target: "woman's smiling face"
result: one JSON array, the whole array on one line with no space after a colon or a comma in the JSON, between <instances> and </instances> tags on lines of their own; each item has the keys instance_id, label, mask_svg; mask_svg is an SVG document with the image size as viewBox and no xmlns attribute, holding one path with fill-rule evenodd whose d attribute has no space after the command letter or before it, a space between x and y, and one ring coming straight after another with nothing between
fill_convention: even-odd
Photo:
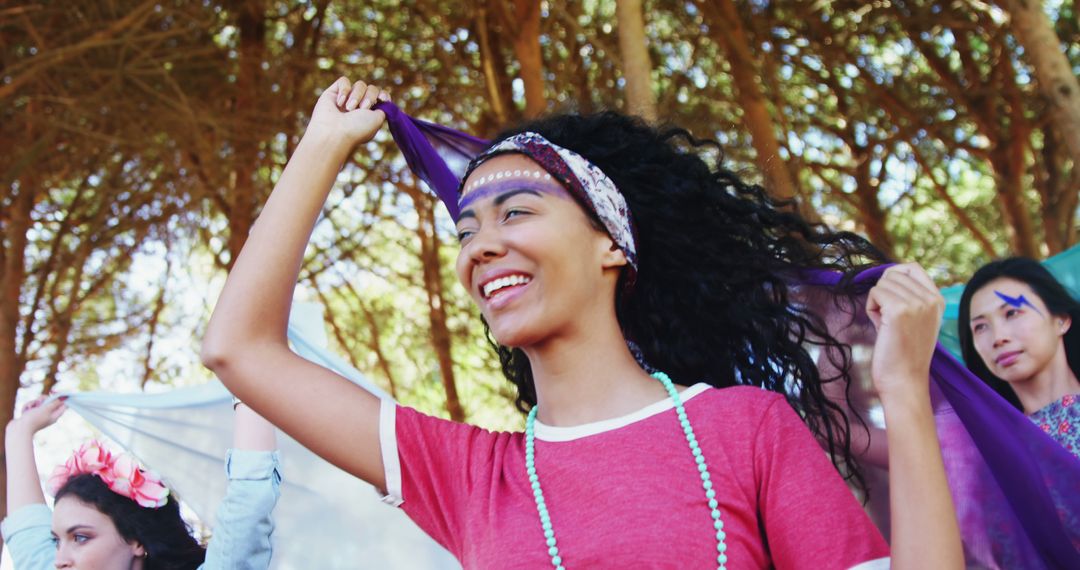
<instances>
[{"instance_id":1,"label":"woman's smiling face","mask_svg":"<svg viewBox=\"0 0 1080 570\"><path fill-rule=\"evenodd\" d=\"M505 154L491 158L476 168L465 182L457 228L461 247L457 264L458 277L478 305L496 341L505 346L525 347L570 330L585 307L598 302L612 303L619 268L627 262L605 231L598 230L578 203L563 186L528 157L518 154Z\"/></svg>"}]
</instances>

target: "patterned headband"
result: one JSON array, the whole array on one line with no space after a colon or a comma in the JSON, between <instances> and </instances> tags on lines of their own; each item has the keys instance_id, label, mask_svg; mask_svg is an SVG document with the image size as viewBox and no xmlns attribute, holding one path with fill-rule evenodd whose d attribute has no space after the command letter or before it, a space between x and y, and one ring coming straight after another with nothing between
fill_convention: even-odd
<instances>
[{"instance_id":1,"label":"patterned headband","mask_svg":"<svg viewBox=\"0 0 1080 570\"><path fill-rule=\"evenodd\" d=\"M561 183L586 207L597 216L612 239L625 255L632 270L628 276L628 285L632 282L638 268L634 227L625 198L611 179L596 166L577 153L557 145L535 132L522 132L499 142L472 160L461 181L465 181L475 168L488 159L501 154L514 153L523 154L539 164L544 170ZM503 178L507 173L498 172L470 182L468 187L459 188L459 197L475 188L498 178Z\"/></svg>"}]
</instances>

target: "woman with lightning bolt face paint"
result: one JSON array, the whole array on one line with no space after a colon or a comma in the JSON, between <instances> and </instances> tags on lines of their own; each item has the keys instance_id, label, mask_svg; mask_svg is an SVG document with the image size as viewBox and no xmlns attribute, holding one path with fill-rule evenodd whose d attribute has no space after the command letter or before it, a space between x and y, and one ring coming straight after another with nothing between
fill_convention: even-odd
<instances>
[{"instance_id":1,"label":"woman with lightning bolt face paint","mask_svg":"<svg viewBox=\"0 0 1080 570\"><path fill-rule=\"evenodd\" d=\"M1051 274L1036 261L1025 258L1011 258L990 263L977 271L966 287L960 302L960 339L964 358L969 368L1067 448L1080 457L1080 405L1075 405L1080 389L1076 368L1080 365L1080 336L1075 332L1073 318L1079 314L1080 306Z\"/></svg>"}]
</instances>

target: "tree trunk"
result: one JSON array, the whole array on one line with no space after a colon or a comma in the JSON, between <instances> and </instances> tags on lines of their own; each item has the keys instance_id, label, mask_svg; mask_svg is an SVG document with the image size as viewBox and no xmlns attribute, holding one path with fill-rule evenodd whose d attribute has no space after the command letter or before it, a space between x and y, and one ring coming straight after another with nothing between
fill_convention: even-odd
<instances>
[{"instance_id":1,"label":"tree trunk","mask_svg":"<svg viewBox=\"0 0 1080 570\"><path fill-rule=\"evenodd\" d=\"M423 270L423 280L429 306L429 318L433 347L435 351L446 396L446 408L450 418L456 421L465 421L465 413L457 393L453 363L450 331L448 327L442 278L442 262L439 254L440 244L437 233L432 200L417 187L402 187L411 198L419 217L416 232L420 242L420 259Z\"/></svg>"},{"instance_id":2,"label":"tree trunk","mask_svg":"<svg viewBox=\"0 0 1080 570\"><path fill-rule=\"evenodd\" d=\"M1022 140L1004 147L998 146L991 154L990 162L995 172L996 190L999 197L999 204L1008 229L1011 248L1014 254L1035 258L1040 257L1035 237L1033 225L1024 198L1024 166Z\"/></svg>"},{"instance_id":3,"label":"tree trunk","mask_svg":"<svg viewBox=\"0 0 1080 570\"><path fill-rule=\"evenodd\" d=\"M580 114L587 115L595 112L595 107L593 99L593 89L588 66L582 53L582 48L588 44L588 38L583 42L579 42L577 33L570 29L566 35L571 80L574 85L577 110ZM567 5L567 12L565 17L580 21L583 14L583 9L580 3L572 2Z\"/></svg>"},{"instance_id":4,"label":"tree trunk","mask_svg":"<svg viewBox=\"0 0 1080 570\"><path fill-rule=\"evenodd\" d=\"M497 47L492 40L491 26L487 5L478 7L476 26L478 43L480 49L481 63L484 76L488 100L497 123L502 127L509 122L509 111L504 99L505 94L502 92L497 67Z\"/></svg>"},{"instance_id":5,"label":"tree trunk","mask_svg":"<svg viewBox=\"0 0 1080 570\"><path fill-rule=\"evenodd\" d=\"M20 357L17 342L20 296L25 276L25 258L28 241L27 232L31 225L31 213L35 203L34 184L24 178L17 195L12 201L12 206L6 216L0 251L0 425L6 426L13 417L16 397L20 384L20 380L25 364ZM3 441L0 441L0 517L6 516L6 458Z\"/></svg>"},{"instance_id":6,"label":"tree trunk","mask_svg":"<svg viewBox=\"0 0 1080 570\"><path fill-rule=\"evenodd\" d=\"M1067 160L1061 151L1059 142L1060 134L1055 124L1051 122L1043 128L1043 146L1038 156L1042 159L1035 162L1035 186L1041 196L1040 210L1044 235L1049 255L1054 255L1067 249L1072 243L1072 239L1075 232L1075 213L1080 193L1076 182L1080 181L1080 168L1072 167L1073 182L1069 181Z\"/></svg>"},{"instance_id":7,"label":"tree trunk","mask_svg":"<svg viewBox=\"0 0 1080 570\"><path fill-rule=\"evenodd\" d=\"M1040 91L1049 104L1051 117L1060 130L1065 146L1075 165L1080 165L1080 83L1062 49L1062 44L1044 10L1043 2L1039 0L999 0L1011 15L1011 30L1024 48L1024 55L1034 69Z\"/></svg>"},{"instance_id":8,"label":"tree trunk","mask_svg":"<svg viewBox=\"0 0 1080 570\"><path fill-rule=\"evenodd\" d=\"M144 359L143 373L140 383L140 388L145 389L149 381L153 378L155 367L153 359L154 355L154 348L162 315L166 308L166 297L168 278L171 273L171 258L167 252L166 269L161 282L161 288L155 298L150 319L146 326L147 334L147 340Z\"/></svg>"},{"instance_id":9,"label":"tree trunk","mask_svg":"<svg viewBox=\"0 0 1080 570\"><path fill-rule=\"evenodd\" d=\"M391 398L398 399L397 383L391 368L389 360L386 356L382 348L381 332L377 322L373 313L359 298L357 302L363 313L368 324L370 337L370 347L376 357L377 363L380 369L387 378Z\"/></svg>"},{"instance_id":10,"label":"tree trunk","mask_svg":"<svg viewBox=\"0 0 1080 570\"><path fill-rule=\"evenodd\" d=\"M892 237L887 228L887 213L881 206L878 195L878 184L874 184L870 166L872 156L869 148L852 145L853 157L856 162L854 177L856 199L859 206L859 220L863 225L865 233L872 244L884 253L891 259L895 259L895 249Z\"/></svg>"},{"instance_id":11,"label":"tree trunk","mask_svg":"<svg viewBox=\"0 0 1080 570\"><path fill-rule=\"evenodd\" d=\"M1074 189L1080 189L1080 168L1074 168L1072 171L1072 185L1073 191L1066 195L1068 207L1068 212L1074 212L1080 202L1080 191ZM1071 215L1065 222L1063 243L1066 248L1071 246L1076 243L1077 233L1077 227L1075 217Z\"/></svg>"},{"instance_id":12,"label":"tree trunk","mask_svg":"<svg viewBox=\"0 0 1080 570\"><path fill-rule=\"evenodd\" d=\"M530 119L540 116L546 108L546 101L544 92L543 65L540 38L541 7L539 0L514 0L514 16L517 21L513 42L514 51L520 66L520 76L524 84L525 100L525 116Z\"/></svg>"},{"instance_id":13,"label":"tree trunk","mask_svg":"<svg viewBox=\"0 0 1080 570\"><path fill-rule=\"evenodd\" d=\"M650 122L655 122L657 118L656 102L652 86L652 67L648 52L644 21L642 0L619 0L616 5L619 44L625 82L625 93L627 110L631 114L638 115Z\"/></svg>"},{"instance_id":14,"label":"tree trunk","mask_svg":"<svg viewBox=\"0 0 1080 570\"><path fill-rule=\"evenodd\" d=\"M758 66L750 46L749 40L732 0L703 0L698 2L709 28L710 35L724 50L729 62L742 114L742 124L750 133L756 156L755 160L764 177L766 190L777 199L796 201L800 212L807 220L816 221L820 220L808 202L799 200L802 196L797 184L780 154L780 144L774 128L774 121L757 78Z\"/></svg>"},{"instance_id":15,"label":"tree trunk","mask_svg":"<svg viewBox=\"0 0 1080 570\"><path fill-rule=\"evenodd\" d=\"M240 39L240 59L235 94L231 135L234 148L234 161L231 190L227 198L229 205L228 219L229 227L228 246L229 254L228 267L231 268L245 243L255 219L257 193L254 178L258 165L258 149L261 138L252 128L264 121L258 117L266 110L260 99L267 95L261 91L259 81L265 48L266 27L263 4L260 0L246 0L239 5L238 24Z\"/></svg>"},{"instance_id":16,"label":"tree trunk","mask_svg":"<svg viewBox=\"0 0 1080 570\"><path fill-rule=\"evenodd\" d=\"M71 335L73 311L69 309L64 312L63 317L55 319L51 326L53 330L52 338L55 345L55 351L52 357L41 387L41 394L46 395L50 393L58 381L59 368L63 361L71 341ZM74 285L80 281L73 280L73 289L72 296L73 298L78 287Z\"/></svg>"}]
</instances>

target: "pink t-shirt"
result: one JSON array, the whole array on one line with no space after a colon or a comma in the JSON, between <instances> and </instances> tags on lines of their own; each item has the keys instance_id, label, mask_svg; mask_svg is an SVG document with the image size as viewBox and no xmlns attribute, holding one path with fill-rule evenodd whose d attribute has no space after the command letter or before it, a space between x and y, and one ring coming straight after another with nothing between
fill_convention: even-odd
<instances>
[{"instance_id":1,"label":"pink t-shirt","mask_svg":"<svg viewBox=\"0 0 1080 570\"><path fill-rule=\"evenodd\" d=\"M780 395L751 387L715 389L701 383L684 391L685 407L710 470L725 525L729 569L786 568L843 569L888 567L888 547L801 420ZM569 570L604 568L717 568L715 533L699 475L669 398L626 416L570 428L536 425L536 465L564 564ZM429 416L388 402L383 408L380 427L389 502L399 505L418 525L459 559L466 569L552 568L524 463L524 433L498 433Z\"/></svg>"}]
</instances>

